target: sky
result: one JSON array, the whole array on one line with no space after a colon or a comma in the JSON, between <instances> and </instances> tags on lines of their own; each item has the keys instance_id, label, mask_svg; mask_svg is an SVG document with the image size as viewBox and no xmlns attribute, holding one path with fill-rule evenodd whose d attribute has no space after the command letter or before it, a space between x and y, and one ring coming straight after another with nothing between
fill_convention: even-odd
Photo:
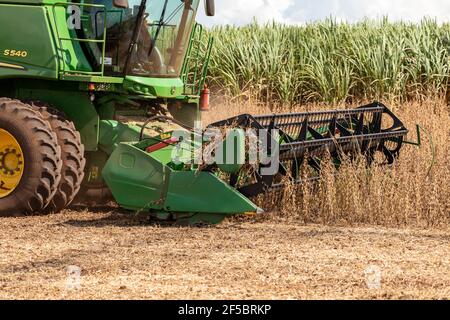
<instances>
[{"instance_id":1,"label":"sky","mask_svg":"<svg viewBox=\"0 0 450 320\"><path fill-rule=\"evenodd\" d=\"M326 18L332 16L339 21L355 22L366 17L376 19L387 15L390 20L403 20L416 22L426 17L434 18L441 22L450 21L450 0L216 0L216 17L206 17L204 13L203 4L200 5L199 22L207 26L219 25L223 24L244 25L249 23L255 18L260 22L275 21L290 24L301 24Z\"/></svg>"}]
</instances>

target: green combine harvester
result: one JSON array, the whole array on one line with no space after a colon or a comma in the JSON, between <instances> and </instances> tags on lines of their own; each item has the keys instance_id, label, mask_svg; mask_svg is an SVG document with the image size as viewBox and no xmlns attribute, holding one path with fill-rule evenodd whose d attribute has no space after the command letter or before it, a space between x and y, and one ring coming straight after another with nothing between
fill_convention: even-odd
<instances>
[{"instance_id":1,"label":"green combine harvester","mask_svg":"<svg viewBox=\"0 0 450 320\"><path fill-rule=\"evenodd\" d=\"M202 27L195 20L200 0L82 0L70 2L65 0L0 0L0 216L53 213L64 209L77 198L99 203L111 197L123 208L135 212L146 212L155 219L182 224L218 223L228 216L242 214L254 214L262 211L251 199L271 191L282 190L286 183L301 183L318 179L322 158L331 157L337 166L344 155L351 158L363 153L369 161L392 164L398 156L408 131L399 119L384 105L376 103L353 110L348 110L260 116L242 115L210 125L207 129L196 128L196 122L201 119L201 111L207 107L209 98L205 82L213 40L204 33ZM206 131L223 131L228 128L227 132L211 154L225 161L192 162L198 148L209 148L212 140L204 135ZM258 146L265 140L265 160L249 164L253 152L247 146L252 137ZM168 120L182 129L150 135L146 128ZM128 116L148 118L144 125L128 125L118 120ZM207 16L214 16L214 1L206 0L205 5Z\"/></svg>"}]
</instances>

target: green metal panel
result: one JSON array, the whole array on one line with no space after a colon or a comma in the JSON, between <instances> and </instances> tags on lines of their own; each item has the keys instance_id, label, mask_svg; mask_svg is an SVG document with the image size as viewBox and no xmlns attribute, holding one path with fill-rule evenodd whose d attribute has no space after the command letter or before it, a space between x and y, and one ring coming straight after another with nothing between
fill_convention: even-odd
<instances>
[{"instance_id":1,"label":"green metal panel","mask_svg":"<svg viewBox=\"0 0 450 320\"><path fill-rule=\"evenodd\" d=\"M86 82L95 83L101 83L118 84L122 84L124 80L124 79L119 77L99 76L80 75L68 74L62 74L60 77L61 80L72 81Z\"/></svg>"},{"instance_id":2,"label":"green metal panel","mask_svg":"<svg viewBox=\"0 0 450 320\"><path fill-rule=\"evenodd\" d=\"M51 29L49 24L46 10L42 7L18 5L6 5L0 4L0 78L27 77L56 79L58 67L56 49L53 41Z\"/></svg>"},{"instance_id":3,"label":"green metal panel","mask_svg":"<svg viewBox=\"0 0 450 320\"><path fill-rule=\"evenodd\" d=\"M133 210L161 210L170 212L189 213L207 213L228 215L252 212L257 212L258 207L234 189L214 175L208 172L182 171L173 170L151 155L131 144L121 143L112 154L105 167L102 174L107 184L115 198L122 207Z\"/></svg>"},{"instance_id":4,"label":"green metal panel","mask_svg":"<svg viewBox=\"0 0 450 320\"><path fill-rule=\"evenodd\" d=\"M169 187L165 204L166 211L182 212L203 213L238 214L242 214L250 212L257 212L258 208L249 200L216 176L210 173L204 172L197 173L193 171L185 172L172 172L169 182Z\"/></svg>"},{"instance_id":5,"label":"green metal panel","mask_svg":"<svg viewBox=\"0 0 450 320\"><path fill-rule=\"evenodd\" d=\"M64 3L71 2L73 1L63 0L0 0L0 3L4 3L23 4L34 4L32 5L41 4L47 4Z\"/></svg>"},{"instance_id":6,"label":"green metal panel","mask_svg":"<svg viewBox=\"0 0 450 320\"><path fill-rule=\"evenodd\" d=\"M164 204L160 200L164 198L166 192L165 187L167 186L166 182L170 173L170 169L144 152L128 144L122 143L117 148L112 154L103 170L102 174L116 201L124 208L132 210L150 210L148 209L161 210Z\"/></svg>"},{"instance_id":7,"label":"green metal panel","mask_svg":"<svg viewBox=\"0 0 450 320\"><path fill-rule=\"evenodd\" d=\"M130 76L126 76L124 83L124 88L129 91L135 93L140 94L151 95L155 97L166 98L175 98L182 95L184 90L184 86L183 81L179 78L149 78Z\"/></svg>"},{"instance_id":8,"label":"green metal panel","mask_svg":"<svg viewBox=\"0 0 450 320\"><path fill-rule=\"evenodd\" d=\"M244 130L240 129L235 129L230 131L221 146L220 145L216 151L216 156L220 158L220 163L218 163L218 167L223 171L229 173L237 173L243 166L246 162L246 134Z\"/></svg>"},{"instance_id":9,"label":"green metal panel","mask_svg":"<svg viewBox=\"0 0 450 320\"><path fill-rule=\"evenodd\" d=\"M18 4L33 4L33 5L45 3L43 2L48 1L52 1L50 0L0 0L0 5L1 3Z\"/></svg>"},{"instance_id":10,"label":"green metal panel","mask_svg":"<svg viewBox=\"0 0 450 320\"><path fill-rule=\"evenodd\" d=\"M111 154L120 143L125 142L135 142L139 141L140 132L140 128L137 126L128 125L117 121L109 120L101 120L100 123L99 144L102 150L109 154Z\"/></svg>"},{"instance_id":11,"label":"green metal panel","mask_svg":"<svg viewBox=\"0 0 450 320\"><path fill-rule=\"evenodd\" d=\"M61 73L74 71L85 72L91 72L93 71L82 49L79 41L69 39L77 39L76 31L69 29L67 21L68 18L67 13L67 7L71 2L59 1L45 7L49 13L49 18L54 34L58 49L60 65L60 69Z\"/></svg>"}]
</instances>

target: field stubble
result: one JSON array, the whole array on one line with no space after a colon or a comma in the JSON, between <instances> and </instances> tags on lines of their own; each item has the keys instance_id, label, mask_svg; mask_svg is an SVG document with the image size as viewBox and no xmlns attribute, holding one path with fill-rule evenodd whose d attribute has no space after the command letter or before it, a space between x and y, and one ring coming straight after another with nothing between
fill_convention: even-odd
<instances>
[{"instance_id":1,"label":"field stubble","mask_svg":"<svg viewBox=\"0 0 450 320\"><path fill-rule=\"evenodd\" d=\"M212 228L183 228L151 226L146 218L105 211L101 212L69 211L48 217L32 217L1 220L0 230L0 298L5 299L246 299L450 299L450 229L435 230L399 229L372 227L338 227L315 225L302 226L295 222L228 222ZM79 269L79 279L67 272ZM380 273L373 283L373 271Z\"/></svg>"}]
</instances>

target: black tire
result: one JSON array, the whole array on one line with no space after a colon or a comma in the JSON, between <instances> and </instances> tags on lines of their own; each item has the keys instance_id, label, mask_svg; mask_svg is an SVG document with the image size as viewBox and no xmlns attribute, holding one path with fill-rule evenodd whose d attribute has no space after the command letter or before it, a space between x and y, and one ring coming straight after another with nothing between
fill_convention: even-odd
<instances>
[{"instance_id":1,"label":"black tire","mask_svg":"<svg viewBox=\"0 0 450 320\"><path fill-rule=\"evenodd\" d=\"M43 213L43 211L49 204L56 192L61 179L61 170L62 166L61 153L61 149L58 144L56 135L52 130L50 124L42 117L40 113L32 109L30 105L24 103L19 101L6 98L0 98L0 128L4 129L14 136L22 149L25 166L21 180L15 190L9 195L0 199L0 216L19 216L37 213Z\"/></svg>"},{"instance_id":2,"label":"black tire","mask_svg":"<svg viewBox=\"0 0 450 320\"><path fill-rule=\"evenodd\" d=\"M58 143L61 148L62 168L62 177L57 189L56 193L49 205L47 210L54 213L58 212L70 205L80 190L81 184L84 178L86 161L84 153L84 146L81 141L80 133L76 129L74 123L68 119L64 113L43 102L35 101L31 103L32 107L40 112L44 119L48 121L53 130L56 134Z\"/></svg>"}]
</instances>

